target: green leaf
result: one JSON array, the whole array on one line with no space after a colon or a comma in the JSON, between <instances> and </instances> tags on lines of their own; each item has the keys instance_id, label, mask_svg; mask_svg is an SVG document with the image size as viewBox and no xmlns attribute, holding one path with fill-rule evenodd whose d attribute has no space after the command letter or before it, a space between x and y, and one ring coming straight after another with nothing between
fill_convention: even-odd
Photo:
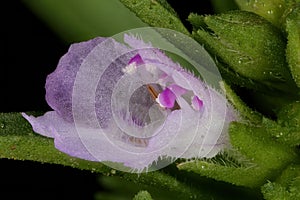
<instances>
[{"instance_id":1,"label":"green leaf","mask_svg":"<svg viewBox=\"0 0 300 200\"><path fill-rule=\"evenodd\" d=\"M287 34L288 44L287 43L286 56L287 60L293 77L298 87L300 87L300 4L298 4L291 8L290 7L289 13L286 18L285 26L285 30Z\"/></svg>"},{"instance_id":2,"label":"green leaf","mask_svg":"<svg viewBox=\"0 0 300 200\"><path fill-rule=\"evenodd\" d=\"M141 191L139 192L134 196L133 200L152 200L152 198L149 192L145 191Z\"/></svg>"},{"instance_id":3,"label":"green leaf","mask_svg":"<svg viewBox=\"0 0 300 200\"><path fill-rule=\"evenodd\" d=\"M220 181L224 181L235 185L249 187L253 188L262 185L265 181L266 171L258 167L233 167L223 166L218 164L210 163L205 161L201 161L195 160L197 161L192 161L180 163L177 167L181 170L184 170L192 172Z\"/></svg>"},{"instance_id":4,"label":"green leaf","mask_svg":"<svg viewBox=\"0 0 300 200\"><path fill-rule=\"evenodd\" d=\"M178 17L175 12L167 2L166 0L120 0L121 2L133 12L144 22L150 25L150 26L164 28L172 29L185 34L188 35L190 34L186 28L184 26Z\"/></svg>"},{"instance_id":5,"label":"green leaf","mask_svg":"<svg viewBox=\"0 0 300 200\"><path fill-rule=\"evenodd\" d=\"M243 10L253 12L263 17L269 21L274 25L278 27L280 27L281 23L281 17L282 17L287 5L286 4L287 0L258 0L260 1L254 0L235 0L239 7Z\"/></svg>"},{"instance_id":6,"label":"green leaf","mask_svg":"<svg viewBox=\"0 0 300 200\"><path fill-rule=\"evenodd\" d=\"M216 180L223 181L239 186L243 186L253 188L258 187L265 182L266 171L255 164L251 163L251 160L248 159L235 150L228 150L212 158L208 159L196 160L180 163L177 167L181 170L190 171Z\"/></svg>"}]
</instances>

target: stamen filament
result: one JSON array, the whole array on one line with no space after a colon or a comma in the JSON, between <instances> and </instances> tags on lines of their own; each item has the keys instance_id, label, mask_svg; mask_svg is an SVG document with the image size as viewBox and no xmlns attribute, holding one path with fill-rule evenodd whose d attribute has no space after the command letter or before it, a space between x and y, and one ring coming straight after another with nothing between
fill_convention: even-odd
<instances>
[{"instance_id":1,"label":"stamen filament","mask_svg":"<svg viewBox=\"0 0 300 200\"><path fill-rule=\"evenodd\" d=\"M147 85L147 88L149 92L154 100L158 97L158 92L154 89L155 88L150 85Z\"/></svg>"}]
</instances>

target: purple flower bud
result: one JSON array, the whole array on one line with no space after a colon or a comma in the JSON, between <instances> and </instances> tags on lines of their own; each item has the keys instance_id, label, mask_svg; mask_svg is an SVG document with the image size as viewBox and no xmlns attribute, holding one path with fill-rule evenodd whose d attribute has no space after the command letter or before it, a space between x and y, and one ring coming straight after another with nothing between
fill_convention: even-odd
<instances>
[{"instance_id":1,"label":"purple flower bud","mask_svg":"<svg viewBox=\"0 0 300 200\"><path fill-rule=\"evenodd\" d=\"M157 165L158 160L182 158L195 158L212 157L225 148L229 146L227 129L230 122L237 119L237 115L224 96L209 86L166 56L162 51L130 35L125 35L124 40L129 46L121 44L110 38L96 38L89 41L71 45L67 54L61 58L55 71L47 77L46 86L46 100L53 110L39 117L23 115L32 125L34 131L42 135L53 138L57 149L72 156L88 160L105 162L114 163L120 163L129 168L141 171Z\"/></svg>"}]
</instances>

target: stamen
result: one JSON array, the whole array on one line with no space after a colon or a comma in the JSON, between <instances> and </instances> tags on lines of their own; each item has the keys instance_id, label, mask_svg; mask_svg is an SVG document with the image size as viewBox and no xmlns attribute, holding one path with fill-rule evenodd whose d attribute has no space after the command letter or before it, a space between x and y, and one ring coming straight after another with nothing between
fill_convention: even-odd
<instances>
[{"instance_id":1,"label":"stamen","mask_svg":"<svg viewBox=\"0 0 300 200\"><path fill-rule=\"evenodd\" d=\"M154 88L153 86L152 88L152 86L148 84L147 87L148 90L154 101L155 99L156 101L157 96L158 98L158 93Z\"/></svg>"}]
</instances>

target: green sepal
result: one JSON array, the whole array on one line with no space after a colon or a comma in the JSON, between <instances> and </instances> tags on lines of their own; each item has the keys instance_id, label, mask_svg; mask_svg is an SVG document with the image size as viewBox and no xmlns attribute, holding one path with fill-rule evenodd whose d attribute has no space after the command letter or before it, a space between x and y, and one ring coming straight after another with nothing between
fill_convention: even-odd
<instances>
[{"instance_id":1,"label":"green sepal","mask_svg":"<svg viewBox=\"0 0 300 200\"><path fill-rule=\"evenodd\" d=\"M138 192L134 197L133 200L152 200L152 198L149 192L147 191L142 191Z\"/></svg>"},{"instance_id":2,"label":"green sepal","mask_svg":"<svg viewBox=\"0 0 300 200\"><path fill-rule=\"evenodd\" d=\"M278 114L278 122L281 126L290 128L291 129L300 132L300 120L299 122L300 116L300 102L298 101L297 101L285 106Z\"/></svg>"},{"instance_id":3,"label":"green sepal","mask_svg":"<svg viewBox=\"0 0 300 200\"><path fill-rule=\"evenodd\" d=\"M229 129L231 143L233 146L233 150L228 153L230 159L226 156L221 156L221 159L217 158L206 160L197 160L185 162L178 165L178 169L189 171L221 181L228 182L235 185L255 188L259 187L267 182L267 180L274 180L282 170L289 164L297 161L297 155L294 150L294 148L290 148L285 145L272 140L269 134L263 126L257 127L236 122L232 122Z\"/></svg>"},{"instance_id":4,"label":"green sepal","mask_svg":"<svg viewBox=\"0 0 300 200\"><path fill-rule=\"evenodd\" d=\"M299 160L295 147L290 148L284 138L280 138L280 131L283 129L275 122L263 117L262 119L262 123L255 126L250 124L245 124L238 122L232 122L229 127L230 141L233 149L228 154L231 159L221 156L221 160L217 157L209 160L197 160L180 163L178 166L179 169L192 172L221 181L228 182L235 185L256 188L264 184L269 180L275 180L282 170L292 163L298 162ZM272 129L270 124L273 124Z\"/></svg>"},{"instance_id":5,"label":"green sepal","mask_svg":"<svg viewBox=\"0 0 300 200\"><path fill-rule=\"evenodd\" d=\"M262 187L262 192L264 196L264 199L269 200L294 200L286 189L279 184L271 182L269 182Z\"/></svg>"},{"instance_id":6,"label":"green sepal","mask_svg":"<svg viewBox=\"0 0 300 200\"><path fill-rule=\"evenodd\" d=\"M285 23L285 33L286 31L288 41L286 51L286 58L291 72L295 82L296 82L297 86L300 87L300 3L293 5L288 11L288 12Z\"/></svg>"},{"instance_id":7,"label":"green sepal","mask_svg":"<svg viewBox=\"0 0 300 200\"><path fill-rule=\"evenodd\" d=\"M216 180L228 182L233 184L252 188L259 187L267 182L267 180L274 180L283 169L291 163L298 161L297 155L294 149L275 141L269 136L264 127L257 127L236 122L230 124L229 132L230 136L230 141L234 150L240 154L230 154L236 162L236 165L230 165L227 159L220 159L225 161L223 165L221 162L213 162L205 160L198 160L185 162L178 165L178 168L182 170L191 171L199 174L205 176L216 179Z\"/></svg>"},{"instance_id":8,"label":"green sepal","mask_svg":"<svg viewBox=\"0 0 300 200\"><path fill-rule=\"evenodd\" d=\"M300 116L300 102L296 100L296 102L289 104L285 106L280 110L278 114L277 123L271 120L265 119L264 118L263 123L266 128L268 133L279 142L280 142L289 146L294 147L298 145L300 145L300 124L299 120Z\"/></svg>"},{"instance_id":9,"label":"green sepal","mask_svg":"<svg viewBox=\"0 0 300 200\"><path fill-rule=\"evenodd\" d=\"M276 172L277 173L284 168L289 164L297 160L297 155L294 149L287 146L283 144L279 143L270 136L267 130L264 126L253 126L236 122L231 122L229 129L230 139L232 146L254 163L260 167L268 170L271 174L276 176Z\"/></svg>"},{"instance_id":10,"label":"green sepal","mask_svg":"<svg viewBox=\"0 0 300 200\"><path fill-rule=\"evenodd\" d=\"M127 7L133 12L144 22L150 25L150 26L162 28L166 28L178 31L187 35L191 35L188 31L184 26L178 17L176 13L172 8L167 2L166 0L120 0L120 2L124 4Z\"/></svg>"},{"instance_id":11,"label":"green sepal","mask_svg":"<svg viewBox=\"0 0 300 200\"><path fill-rule=\"evenodd\" d=\"M300 166L298 165L292 165L286 168L280 177L274 182L269 182L263 186L262 187L261 189L265 199L268 200L279 200L283 199L288 200L300 199L300 191L299 193L300 187Z\"/></svg>"},{"instance_id":12,"label":"green sepal","mask_svg":"<svg viewBox=\"0 0 300 200\"><path fill-rule=\"evenodd\" d=\"M296 94L298 90L294 82L286 65L285 54L285 41L280 31L274 27L267 21L263 18L253 13L242 11L231 11L223 14L208 16L200 16L193 14L188 17L194 29L193 34L194 38L208 50L212 56L217 58L220 63L234 71L241 76L252 80L257 83L264 85L267 89L263 90L264 92L273 93L277 91L281 91L285 93L292 91ZM243 83L243 86L253 89L253 85L246 86ZM231 77L233 82L236 78ZM259 90L261 87L257 87Z\"/></svg>"}]
</instances>

